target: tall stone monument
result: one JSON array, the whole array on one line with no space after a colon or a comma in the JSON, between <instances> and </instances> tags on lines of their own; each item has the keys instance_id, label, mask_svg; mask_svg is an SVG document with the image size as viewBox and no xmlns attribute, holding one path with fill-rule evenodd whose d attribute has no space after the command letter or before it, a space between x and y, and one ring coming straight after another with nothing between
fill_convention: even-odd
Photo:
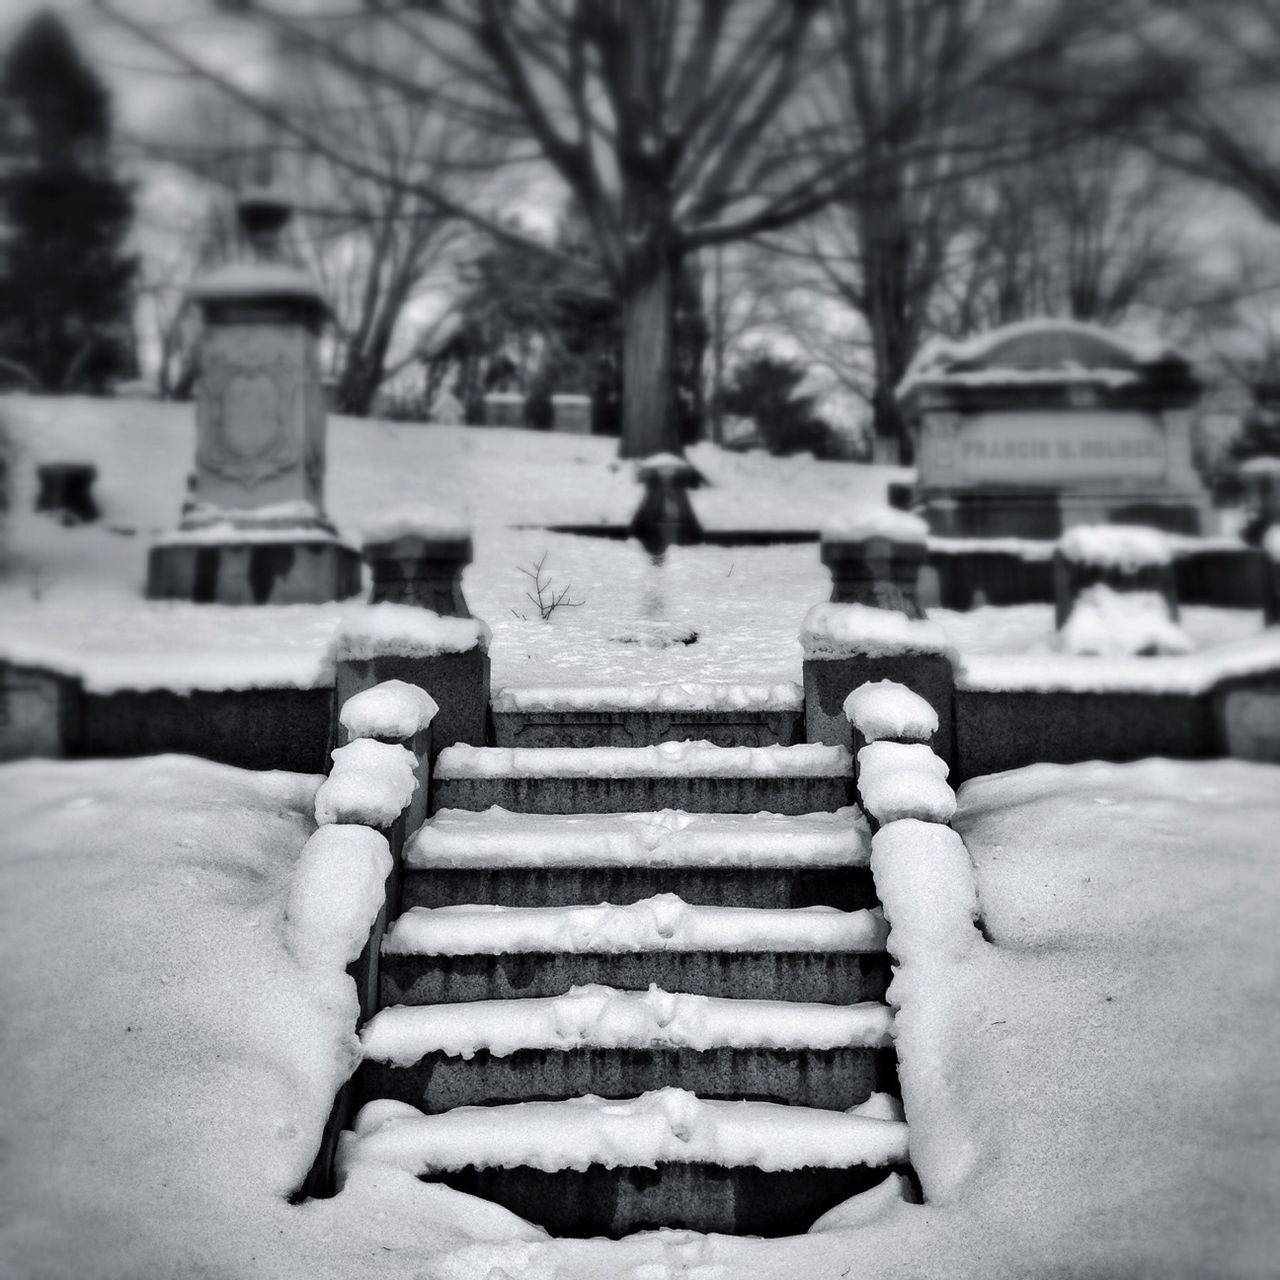
<instances>
[{"instance_id":1,"label":"tall stone monument","mask_svg":"<svg viewBox=\"0 0 1280 1280\"><path fill-rule=\"evenodd\" d=\"M917 439L917 483L913 499L936 536L1055 538L1065 529L1082 524L1117 523L1144 524L1179 533L1207 533L1211 502L1192 464L1191 416L1201 388L1187 359L1170 347L1136 344L1096 326L1067 321L1038 320L1011 325L966 342L929 344L899 387L899 400Z\"/></svg>"},{"instance_id":2,"label":"tall stone monument","mask_svg":"<svg viewBox=\"0 0 1280 1280\"><path fill-rule=\"evenodd\" d=\"M317 345L328 309L312 278L284 258L281 240L292 211L287 201L269 190L246 193L237 208L248 255L197 280L188 293L202 317L195 470L179 528L150 550L147 597L233 604L317 603L346 597L361 589L359 552L342 542L324 512L326 419Z\"/></svg>"}]
</instances>

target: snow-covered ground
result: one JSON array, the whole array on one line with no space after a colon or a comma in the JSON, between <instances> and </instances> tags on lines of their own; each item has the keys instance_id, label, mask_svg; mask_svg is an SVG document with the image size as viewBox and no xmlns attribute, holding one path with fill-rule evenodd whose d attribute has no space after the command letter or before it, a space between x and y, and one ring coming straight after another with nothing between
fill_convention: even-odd
<instances>
[{"instance_id":1,"label":"snow-covered ground","mask_svg":"<svg viewBox=\"0 0 1280 1280\"><path fill-rule=\"evenodd\" d=\"M190 758L167 757L122 762L24 763L0 767L0 805L8 830L0 856L0 1071L5 1082L0 1160L0 1274L17 1278L174 1276L468 1280L657 1280L682 1274L702 1280L1056 1276L1273 1277L1280 1252L1280 887L1275 837L1278 769L1238 762L1047 765L966 783L957 821L975 861L980 907L993 944L931 959L928 980L897 1020L903 1071L929 1093L929 1114L910 1117L919 1160L938 1132L957 1160L947 1201L920 1207L873 1195L811 1235L777 1242L653 1233L620 1243L552 1241L495 1207L374 1164L361 1164L336 1199L293 1207L285 1199L304 1174L334 1088L352 1059L355 991L332 962L303 964L287 949L284 913L318 778L243 772Z\"/></svg>"},{"instance_id":2,"label":"snow-covered ground","mask_svg":"<svg viewBox=\"0 0 1280 1280\"><path fill-rule=\"evenodd\" d=\"M355 539L364 523L389 507L416 501L463 513L475 524L475 561L464 573L464 591L473 612L491 626L495 688L731 683L765 685L799 681L802 653L797 637L807 610L830 595L830 579L814 543L773 546L674 548L659 573L635 543L548 533L545 525L628 522L641 493L630 467L618 464L613 440L512 430L412 425L334 418L329 424L328 506L341 531ZM0 657L46 664L83 676L91 690L328 684L330 641L353 605L234 608L141 600L148 544L176 526L195 447L190 405L20 397L0 398L0 410L19 451L11 526L12 567L0 580ZM887 483L910 474L899 469L732 454L702 444L690 456L712 483L692 496L707 528L815 529L872 514L885 500ZM977 682L1075 680L1087 686L1108 671L1111 684L1163 680L1166 661L1171 682L1200 680L1198 658L1104 662L1051 653L1051 605L931 612L961 657L973 660ZM101 523L69 529L31 511L38 462L84 460L97 465ZM1184 609L1183 627L1198 650L1243 645L1247 662L1259 644L1280 661L1280 642L1261 638L1260 610ZM544 574L573 601L544 622L527 597L529 569L545 555ZM656 611L699 636L696 644L650 648L635 623Z\"/></svg>"}]
</instances>

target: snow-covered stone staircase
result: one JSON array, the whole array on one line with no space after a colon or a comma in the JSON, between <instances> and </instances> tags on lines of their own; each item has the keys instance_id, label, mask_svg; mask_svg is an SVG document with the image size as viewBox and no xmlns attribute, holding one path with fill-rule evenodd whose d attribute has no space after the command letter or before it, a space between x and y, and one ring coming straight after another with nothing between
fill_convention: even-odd
<instances>
[{"instance_id":1,"label":"snow-covered stone staircase","mask_svg":"<svg viewBox=\"0 0 1280 1280\"><path fill-rule=\"evenodd\" d=\"M406 846L400 912L382 943L381 1009L362 1031L365 1060L355 1081L362 1112L348 1150L496 1201L558 1234L616 1236L655 1226L773 1235L804 1231L827 1209L907 1168L906 1130L897 1101L884 927L868 868L870 833L850 799L853 764L843 748L655 743L638 747L447 748L436 760L431 817Z\"/></svg>"}]
</instances>

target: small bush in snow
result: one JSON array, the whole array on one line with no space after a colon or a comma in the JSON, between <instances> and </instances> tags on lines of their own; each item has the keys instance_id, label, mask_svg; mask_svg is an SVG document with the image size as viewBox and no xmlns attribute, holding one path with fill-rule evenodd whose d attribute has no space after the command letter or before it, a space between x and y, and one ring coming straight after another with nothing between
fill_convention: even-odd
<instances>
[{"instance_id":1,"label":"small bush in snow","mask_svg":"<svg viewBox=\"0 0 1280 1280\"><path fill-rule=\"evenodd\" d=\"M569 599L572 589L571 584L556 591L552 578L543 572L548 553L544 552L532 568L520 568L519 572L531 581L532 589L525 592L526 598L536 607L541 620L548 621L556 609L581 607L586 601ZM512 610L516 617L525 620L526 615L516 610Z\"/></svg>"}]
</instances>

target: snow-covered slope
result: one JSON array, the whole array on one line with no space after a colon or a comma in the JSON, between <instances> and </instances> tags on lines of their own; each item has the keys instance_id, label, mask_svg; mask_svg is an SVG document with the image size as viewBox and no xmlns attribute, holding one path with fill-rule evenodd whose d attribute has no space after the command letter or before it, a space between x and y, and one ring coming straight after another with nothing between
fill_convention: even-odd
<instances>
[{"instance_id":1,"label":"snow-covered slope","mask_svg":"<svg viewBox=\"0 0 1280 1280\"><path fill-rule=\"evenodd\" d=\"M935 955L929 1003L906 996L896 1027L903 1068L941 1107L934 1119L972 1158L950 1204L918 1207L888 1195L853 1202L808 1236L767 1242L666 1232L615 1243L551 1241L502 1210L373 1162L359 1164L338 1198L292 1208L284 1198L305 1170L337 1076L351 1064L354 993L338 972L300 965L286 950L283 917L293 864L308 835L315 780L167 758L107 763L30 763L0 767L0 805L8 824L0 849L0 1067L5 1083L0 1161L0 1276L116 1279L193 1274L323 1280L375 1273L381 1280L599 1280L691 1275L699 1279L1009 1280L1029 1276L1267 1277L1280 1253L1280 888L1275 854L1280 768L1232 762L1041 766L966 784L956 819L973 857L984 924L995 944ZM932 1063L947 1065L945 1092L928 1075Z\"/></svg>"}]
</instances>

